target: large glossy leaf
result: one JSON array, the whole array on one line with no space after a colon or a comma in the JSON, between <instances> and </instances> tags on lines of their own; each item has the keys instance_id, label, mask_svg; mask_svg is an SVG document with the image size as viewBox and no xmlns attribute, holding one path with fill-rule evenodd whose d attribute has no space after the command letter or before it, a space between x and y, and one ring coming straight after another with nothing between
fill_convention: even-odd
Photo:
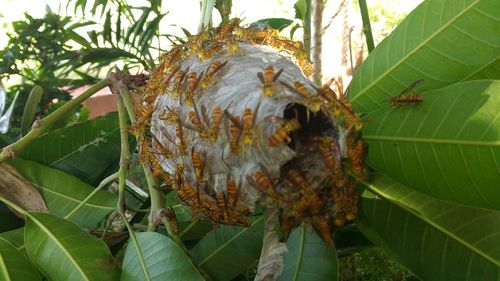
<instances>
[{"instance_id":1,"label":"large glossy leaf","mask_svg":"<svg viewBox=\"0 0 500 281\"><path fill-rule=\"evenodd\" d=\"M87 233L74 224L65 220L46 213L41 213L31 212L26 214L27 218L25 230L26 251L31 260L44 275L51 281L84 280L119 280L120 272L112 256L104 242Z\"/></svg>"},{"instance_id":2,"label":"large glossy leaf","mask_svg":"<svg viewBox=\"0 0 500 281\"><path fill-rule=\"evenodd\" d=\"M93 191L93 187L66 173L43 165L36 162L18 159L9 162L24 176L30 181L39 189L47 204L50 213L62 218L77 206ZM118 197L103 190L99 191L78 210L69 220L83 227L93 227L105 217L109 213L115 209Z\"/></svg>"},{"instance_id":3,"label":"large glossy leaf","mask_svg":"<svg viewBox=\"0 0 500 281\"><path fill-rule=\"evenodd\" d=\"M264 222L263 216L253 221L252 226L248 228L233 226L222 225L207 234L200 241L191 251L193 257L200 267L204 270L215 280L230 280L237 276L258 259L262 245Z\"/></svg>"},{"instance_id":4,"label":"large glossy leaf","mask_svg":"<svg viewBox=\"0 0 500 281\"><path fill-rule=\"evenodd\" d=\"M37 271L27 258L13 245L8 241L0 237L0 280L11 281L41 280L41 277Z\"/></svg>"},{"instance_id":5,"label":"large glossy leaf","mask_svg":"<svg viewBox=\"0 0 500 281\"><path fill-rule=\"evenodd\" d=\"M143 233L135 233L135 240L131 237L125 253L122 267L123 271L121 276L121 280L133 281L148 280L204 280L200 273L189 258L178 245L169 238L161 234L153 232L147 232Z\"/></svg>"},{"instance_id":6,"label":"large glossy leaf","mask_svg":"<svg viewBox=\"0 0 500 281\"><path fill-rule=\"evenodd\" d=\"M422 91L440 88L468 78L500 58L500 36L497 36L500 31L500 2L496 0L427 0L415 9L398 27L394 32L377 46L354 76L350 86L352 104L358 112L367 112L372 111L386 104L389 97L397 95L405 88L416 80L424 79L425 83L421 87Z\"/></svg>"},{"instance_id":7,"label":"large glossy leaf","mask_svg":"<svg viewBox=\"0 0 500 281\"><path fill-rule=\"evenodd\" d=\"M285 266L279 280L285 281L301 281L299 280L310 281L322 280L329 281L338 280L338 264L336 251L333 246L327 247L321 238L313 231L311 227L303 225L295 229L291 234L287 242L288 251L283 257Z\"/></svg>"},{"instance_id":8,"label":"large glossy leaf","mask_svg":"<svg viewBox=\"0 0 500 281\"><path fill-rule=\"evenodd\" d=\"M42 136L29 145L21 155L24 159L31 160L62 170L79 178L88 183L93 184L101 175L112 162L118 161L120 153L120 139L117 114L113 113L105 116L101 117L66 128L56 130Z\"/></svg>"},{"instance_id":9,"label":"large glossy leaf","mask_svg":"<svg viewBox=\"0 0 500 281\"><path fill-rule=\"evenodd\" d=\"M458 84L442 89L423 93L424 100L421 105L396 109L384 108L366 117L367 123L363 132L364 139L368 141L369 147L368 161L371 166L416 190L439 198L482 207L500 209L500 136L498 132L500 128L500 81L477 80Z\"/></svg>"},{"instance_id":10,"label":"large glossy leaf","mask_svg":"<svg viewBox=\"0 0 500 281\"><path fill-rule=\"evenodd\" d=\"M361 211L357 221L360 228L374 243L380 246L402 264L424 280L497 280L500 275L500 211L470 207L436 199L418 192L414 191L383 175L377 175L374 182L366 185L371 192L366 191L361 198Z\"/></svg>"}]
</instances>

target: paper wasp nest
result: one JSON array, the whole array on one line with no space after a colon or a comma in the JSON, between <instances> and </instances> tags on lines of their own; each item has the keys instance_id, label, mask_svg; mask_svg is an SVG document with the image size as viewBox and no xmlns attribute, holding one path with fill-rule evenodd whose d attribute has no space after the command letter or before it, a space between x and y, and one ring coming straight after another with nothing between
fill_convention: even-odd
<instances>
[{"instance_id":1,"label":"paper wasp nest","mask_svg":"<svg viewBox=\"0 0 500 281\"><path fill-rule=\"evenodd\" d=\"M142 136L140 159L152 167L155 174L177 191L181 199L192 208L195 216L209 219L215 223L248 225L247 216L253 212L256 203L279 208L281 229L286 233L304 221L311 223L327 244L331 242L331 230L356 216L357 197L354 180L348 175L349 171L361 179L366 177L363 161L365 147L360 138L361 123L344 96L339 96L327 85L316 87L306 78L312 68L304 58L301 44L282 37L275 31L239 27L239 19L235 19L217 29L192 36L186 44L174 47L170 52L162 56L160 64L146 86L146 91L138 108L135 128Z\"/></svg>"}]
</instances>

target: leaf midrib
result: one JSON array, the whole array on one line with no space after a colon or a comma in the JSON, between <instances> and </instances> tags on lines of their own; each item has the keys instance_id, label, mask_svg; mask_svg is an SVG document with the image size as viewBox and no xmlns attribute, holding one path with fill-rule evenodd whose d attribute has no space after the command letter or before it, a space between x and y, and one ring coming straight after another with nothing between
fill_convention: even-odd
<instances>
[{"instance_id":1,"label":"leaf midrib","mask_svg":"<svg viewBox=\"0 0 500 281\"><path fill-rule=\"evenodd\" d=\"M250 227L245 228L219 247L208 256L199 263L198 264L200 267L214 256L216 255L229 244L244 233L246 232L263 219L263 216L261 216L261 217L254 221Z\"/></svg>"},{"instance_id":2,"label":"leaf midrib","mask_svg":"<svg viewBox=\"0 0 500 281\"><path fill-rule=\"evenodd\" d=\"M411 56L426 45L429 41L433 39L440 34L443 30L447 28L455 21L461 16L467 12L475 6L480 0L476 0L467 7L463 9L460 13L450 19L447 23L436 30L433 34L423 41L411 51L403 57L386 71L376 79L369 84L362 90L356 95L351 98L351 102L353 102L361 96L375 85L384 78L395 69L401 65ZM392 37L389 39L392 40Z\"/></svg>"},{"instance_id":3,"label":"leaf midrib","mask_svg":"<svg viewBox=\"0 0 500 281\"><path fill-rule=\"evenodd\" d=\"M59 241L48 228L46 228L44 224L39 221L33 216L29 213L25 213L26 217L27 216L45 232L49 238L51 238L61 250L69 259L84 279L90 281L89 277L87 276L81 267L77 262L76 260L66 248Z\"/></svg>"},{"instance_id":4,"label":"leaf midrib","mask_svg":"<svg viewBox=\"0 0 500 281\"><path fill-rule=\"evenodd\" d=\"M136 237L134 232L133 231L129 231L129 234L133 244L136 251L137 256L139 260L140 265L144 276L147 281L151 281L151 278L142 252L138 240L137 242L137 237Z\"/></svg>"},{"instance_id":5,"label":"leaf midrib","mask_svg":"<svg viewBox=\"0 0 500 281\"><path fill-rule=\"evenodd\" d=\"M364 135L362 139L369 140L395 141L405 142L418 143L425 143L448 144L465 145L488 146L500 146L500 141L482 141L464 140L448 139L430 138L408 137L385 136L369 135Z\"/></svg>"},{"instance_id":6,"label":"leaf midrib","mask_svg":"<svg viewBox=\"0 0 500 281\"><path fill-rule=\"evenodd\" d=\"M392 203L414 215L416 218L421 220L443 233L449 237L478 255L489 261L495 265L500 267L500 261L498 261L494 258L476 249L474 246L455 235L439 225L440 224L435 223L430 219L426 217L421 215L418 210L416 210L412 207L410 207L392 197L392 196L379 189L375 186L369 183L363 182L366 187L371 191L382 198L391 202Z\"/></svg>"}]
</instances>

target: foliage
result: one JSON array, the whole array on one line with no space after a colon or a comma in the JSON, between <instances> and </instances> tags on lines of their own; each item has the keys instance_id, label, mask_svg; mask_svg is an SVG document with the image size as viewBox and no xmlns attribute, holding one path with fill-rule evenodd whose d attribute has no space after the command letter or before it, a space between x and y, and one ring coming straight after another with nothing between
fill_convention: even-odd
<instances>
[{"instance_id":1,"label":"foliage","mask_svg":"<svg viewBox=\"0 0 500 281\"><path fill-rule=\"evenodd\" d=\"M284 256L285 268L282 279L290 280L332 280L340 268L340 278L347 280L356 274L358 280L412 280L414 275L425 280L498 280L500 264L500 223L498 176L500 158L498 109L500 105L500 38L494 35L500 31L500 4L495 0L467 0L462 3L449 0L427 0L410 14L395 31L377 46L354 76L349 89L351 101L364 120L363 136L369 145L368 164L373 171L370 181L360 183L359 215L356 221L337 231L333 248L328 248L315 236L302 227L297 228L287 240L289 253ZM126 228L115 215L118 196L113 188L95 190L102 180L116 172L120 156L119 143L120 132L116 115L112 114L96 120L49 132L33 142L11 164L39 190L48 206L49 214L19 210L27 217L25 224L0 203L0 263L5 260L8 267L0 267L0 273L16 275L21 267L29 280L40 280L42 275L53 280L118 280L121 271L122 280L157 280L161 278L195 280L209 276L215 280L246 280L253 277L262 242L263 217L254 217L250 228L223 226L213 229L209 226L191 221L191 212L171 193L163 203L177 214L180 224L180 242L161 226L157 232L144 232L148 210L135 210L142 204L146 209L149 205L127 191L125 200L136 203L126 211L127 218L132 217L129 235L121 233ZM150 43L163 35L174 42L178 39L160 33L160 26L165 14L161 13L161 1L149 1L146 7L123 6L122 1L79 1L73 1L73 12L99 14L103 21L102 30L90 31L89 40L77 33L78 28L92 22L80 22L48 12L44 19L36 19L27 15L25 20L14 23L15 33L10 35L9 45L0 52L0 68L2 75L21 75L25 83L13 89L26 93L36 85L42 86L44 95L40 107L42 116L49 111L49 102L53 97L68 98L61 86L74 86L92 81L104 67L123 61L129 68L152 70L155 55ZM215 1L223 20L228 16L232 1ZM298 1L296 6L298 18L305 20L308 1ZM407 105L391 106L391 97L414 97ZM275 27L292 21L264 18L263 23ZM403 96L399 94L412 83L422 79L426 81ZM373 244L399 264L388 260L377 250L362 251ZM70 46L70 40L79 43L83 48L77 51ZM81 72L82 67L89 67L91 75Z\"/></svg>"},{"instance_id":2,"label":"foliage","mask_svg":"<svg viewBox=\"0 0 500 281\"><path fill-rule=\"evenodd\" d=\"M89 22L76 22L70 17L62 17L47 9L44 18L35 18L25 13L25 19L13 22L12 24L14 32L8 35L9 41L6 47L0 51L0 78L15 75L21 76L23 82L10 88L10 93L21 92L20 99L13 120L15 127L19 127L20 116L19 112L23 107L33 86L37 85L42 88L44 93L39 104L38 114L43 115L56 109L58 105L51 105L52 99L57 99L62 103L70 98L67 90L76 87L86 84L94 83L96 80L79 71L75 71L74 63L79 57L79 52L71 45L74 41L79 42L81 37L77 32L78 28L92 23Z\"/></svg>"},{"instance_id":3,"label":"foliage","mask_svg":"<svg viewBox=\"0 0 500 281\"><path fill-rule=\"evenodd\" d=\"M340 280L352 280L373 281L390 280L405 281L414 280L410 273L394 260L387 256L379 249L374 248L358 253L356 253L351 256L339 259Z\"/></svg>"}]
</instances>

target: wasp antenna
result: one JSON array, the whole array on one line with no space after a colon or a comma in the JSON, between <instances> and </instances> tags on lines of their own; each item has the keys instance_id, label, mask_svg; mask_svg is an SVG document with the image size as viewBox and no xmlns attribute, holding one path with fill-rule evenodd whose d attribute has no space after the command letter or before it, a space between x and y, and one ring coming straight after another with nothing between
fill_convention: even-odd
<instances>
[{"instance_id":1,"label":"wasp antenna","mask_svg":"<svg viewBox=\"0 0 500 281\"><path fill-rule=\"evenodd\" d=\"M273 78L273 82L277 80L277 79L282 73L284 69L280 69L274 76Z\"/></svg>"}]
</instances>

